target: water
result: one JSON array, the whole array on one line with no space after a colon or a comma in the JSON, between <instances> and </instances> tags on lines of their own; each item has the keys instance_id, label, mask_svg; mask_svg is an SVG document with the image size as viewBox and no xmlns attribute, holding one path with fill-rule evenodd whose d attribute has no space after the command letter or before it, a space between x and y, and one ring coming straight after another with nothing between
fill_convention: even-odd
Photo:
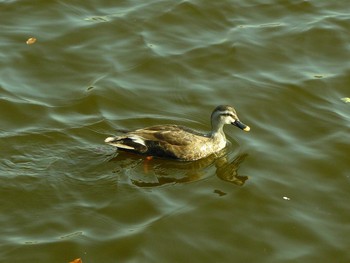
<instances>
[{"instance_id":1,"label":"water","mask_svg":"<svg viewBox=\"0 0 350 263\"><path fill-rule=\"evenodd\" d=\"M0 5L2 30L0 55L2 64L0 83L1 126L0 198L1 202L0 262L69 262L79 257L88 262L349 262L349 179L349 118L350 104L341 99L350 97L349 64L350 59L349 4L345 1L148 1L144 3L137 1L3 1ZM146 161L142 157L116 153L102 141L114 133L114 128L133 129L155 124L176 123L200 130L208 130L210 112L219 104L233 104L242 121L251 127L251 132L245 133L233 127L226 127L227 136L232 144L223 158L184 163L157 159ZM30 36L38 39L32 46L25 43Z\"/></svg>"}]
</instances>

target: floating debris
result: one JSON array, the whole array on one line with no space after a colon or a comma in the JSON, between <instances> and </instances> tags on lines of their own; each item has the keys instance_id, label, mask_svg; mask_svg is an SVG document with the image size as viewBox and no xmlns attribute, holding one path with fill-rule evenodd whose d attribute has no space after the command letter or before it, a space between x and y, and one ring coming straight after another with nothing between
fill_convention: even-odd
<instances>
[{"instance_id":1,"label":"floating debris","mask_svg":"<svg viewBox=\"0 0 350 263\"><path fill-rule=\"evenodd\" d=\"M227 193L224 192L220 190L216 189L215 188L214 193L215 193L219 195L219 196L223 196L227 194Z\"/></svg>"},{"instance_id":2,"label":"floating debris","mask_svg":"<svg viewBox=\"0 0 350 263\"><path fill-rule=\"evenodd\" d=\"M35 37L30 37L26 42L27 45L31 45L35 43L37 40Z\"/></svg>"},{"instance_id":3,"label":"floating debris","mask_svg":"<svg viewBox=\"0 0 350 263\"><path fill-rule=\"evenodd\" d=\"M283 196L284 201L285 200L288 200L289 202L290 198L289 197Z\"/></svg>"},{"instance_id":4,"label":"floating debris","mask_svg":"<svg viewBox=\"0 0 350 263\"><path fill-rule=\"evenodd\" d=\"M82 263L82 262L81 258L78 258L74 260L69 263Z\"/></svg>"},{"instance_id":5,"label":"floating debris","mask_svg":"<svg viewBox=\"0 0 350 263\"><path fill-rule=\"evenodd\" d=\"M345 97L340 99L346 103L350 103L350 98L349 97Z\"/></svg>"}]
</instances>

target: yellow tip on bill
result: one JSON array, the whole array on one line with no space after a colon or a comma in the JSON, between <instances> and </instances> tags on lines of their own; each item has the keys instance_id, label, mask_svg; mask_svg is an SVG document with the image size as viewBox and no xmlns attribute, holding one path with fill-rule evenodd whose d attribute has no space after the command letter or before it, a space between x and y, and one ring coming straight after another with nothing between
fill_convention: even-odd
<instances>
[{"instance_id":1,"label":"yellow tip on bill","mask_svg":"<svg viewBox=\"0 0 350 263\"><path fill-rule=\"evenodd\" d=\"M248 126L246 126L243 130L247 132L250 131L250 127Z\"/></svg>"}]
</instances>

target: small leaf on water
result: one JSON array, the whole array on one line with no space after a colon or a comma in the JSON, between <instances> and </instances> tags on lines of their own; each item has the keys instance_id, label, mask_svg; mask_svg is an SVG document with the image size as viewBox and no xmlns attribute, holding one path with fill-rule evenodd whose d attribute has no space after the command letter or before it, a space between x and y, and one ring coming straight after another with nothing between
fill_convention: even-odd
<instances>
[{"instance_id":1,"label":"small leaf on water","mask_svg":"<svg viewBox=\"0 0 350 263\"><path fill-rule=\"evenodd\" d=\"M35 43L37 40L35 37L30 37L26 42L27 45L31 45Z\"/></svg>"},{"instance_id":2,"label":"small leaf on water","mask_svg":"<svg viewBox=\"0 0 350 263\"><path fill-rule=\"evenodd\" d=\"M220 190L216 189L215 188L214 193L215 193L219 195L219 196L223 196L227 194L227 193L224 192Z\"/></svg>"},{"instance_id":3,"label":"small leaf on water","mask_svg":"<svg viewBox=\"0 0 350 263\"><path fill-rule=\"evenodd\" d=\"M81 258L78 258L74 260L69 263L82 263L82 262Z\"/></svg>"}]
</instances>

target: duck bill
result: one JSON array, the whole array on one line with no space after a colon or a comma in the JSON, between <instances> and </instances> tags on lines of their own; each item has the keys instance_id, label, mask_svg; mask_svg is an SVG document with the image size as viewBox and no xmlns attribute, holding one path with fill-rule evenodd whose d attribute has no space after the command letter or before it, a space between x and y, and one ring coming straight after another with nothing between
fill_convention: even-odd
<instances>
[{"instance_id":1,"label":"duck bill","mask_svg":"<svg viewBox=\"0 0 350 263\"><path fill-rule=\"evenodd\" d=\"M250 127L246 125L238 120L234 120L236 121L231 124L234 125L243 130L247 132L250 131Z\"/></svg>"}]
</instances>

